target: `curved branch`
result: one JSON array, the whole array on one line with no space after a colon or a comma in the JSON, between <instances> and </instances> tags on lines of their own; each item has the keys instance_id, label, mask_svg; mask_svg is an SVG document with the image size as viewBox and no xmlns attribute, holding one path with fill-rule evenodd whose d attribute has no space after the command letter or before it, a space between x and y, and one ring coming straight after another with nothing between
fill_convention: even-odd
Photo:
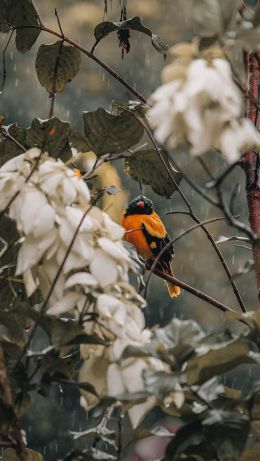
<instances>
[{"instance_id":1,"label":"curved branch","mask_svg":"<svg viewBox=\"0 0 260 461\"><path fill-rule=\"evenodd\" d=\"M84 47L75 41L64 35L44 25L30 25L26 26L18 26L10 27L10 30L25 29L30 29L34 28L39 29L42 31L50 34L69 44L79 50L89 58L93 60L101 67L105 70L120 83L126 88L138 99L145 104L147 102L145 97L139 92L130 84L124 79L114 70L103 61L89 51Z\"/></svg>"},{"instance_id":2,"label":"curved branch","mask_svg":"<svg viewBox=\"0 0 260 461\"><path fill-rule=\"evenodd\" d=\"M154 269L153 272L155 274L166 281L172 283L199 298L216 307L222 311L223 312L229 311L230 312L235 312L235 311L222 303L209 296L197 289L189 285L173 276L164 273L157 269Z\"/></svg>"}]
</instances>

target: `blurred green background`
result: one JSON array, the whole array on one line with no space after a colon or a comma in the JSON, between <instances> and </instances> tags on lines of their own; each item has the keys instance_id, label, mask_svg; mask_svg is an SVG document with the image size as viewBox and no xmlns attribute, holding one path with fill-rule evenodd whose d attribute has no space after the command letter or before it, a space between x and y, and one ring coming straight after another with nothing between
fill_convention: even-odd
<instances>
[{"instance_id":1,"label":"blurred green background","mask_svg":"<svg viewBox=\"0 0 260 461\"><path fill-rule=\"evenodd\" d=\"M46 91L37 81L34 63L38 47L42 43L51 43L57 40L49 34L41 33L36 43L25 56L18 53L12 43L6 54L7 78L3 92L0 96L0 112L5 118L5 125L17 122L21 126L28 127L34 117L48 118L50 100ZM79 393L64 394L61 389L55 389L48 400L35 395L32 411L24 420L29 446L39 450L51 461L64 455L72 445L68 432L83 429L87 416L83 410L76 405ZM224 270L204 232L197 229L176 243L175 250L174 271L177 277L237 310L239 306ZM69 122L83 133L82 112L86 110L94 110L101 106L109 110L113 99L134 100L133 96L118 82L91 60L83 55L81 69L76 77L56 99L55 115ZM149 37L136 32L131 32L131 52L122 60L116 34L111 34L98 45L95 54L113 68L147 98L160 83L160 72L164 65L163 57L153 49ZM93 32L95 25L104 19L104 0L35 0L45 23L51 28L59 30L53 10L57 9L64 33L90 50L94 42ZM173 317L196 319L205 329L211 329L221 321L222 314L218 310L183 291L178 299L170 299L163 281L153 276L149 291L146 312L148 325L165 324ZM128 0L128 17L140 16L142 22L170 46L177 42L191 39L194 28L187 18L181 16L177 3L173 0ZM154 200L156 209L165 221L169 233L173 238L193 223L189 216L181 215L163 216L169 211L186 210L183 202L176 192L169 201L155 194L149 186L144 186L144 193ZM229 197L235 185L240 184L234 210L248 224L248 214L245 190L245 176L238 166L225 183L225 195ZM183 148L170 153L183 170L196 182L202 185L210 179L196 159L192 159ZM221 244L221 249L232 273L236 274L252 256L250 250L233 242ZM220 212L194 191L183 180L181 186L201 220L221 216ZM236 279L242 297L249 311L258 308L255 274L250 272ZM130 200L140 193L140 186L124 173L122 160L113 163L120 175ZM217 176L226 167L225 163L216 153L211 152L203 156L213 174ZM221 221L207 226L214 237L238 235L237 231ZM117 0L108 1L108 20L120 20L120 11ZM0 45L3 51L8 36L1 34ZM38 344L46 345L45 338L38 338Z\"/></svg>"}]
</instances>

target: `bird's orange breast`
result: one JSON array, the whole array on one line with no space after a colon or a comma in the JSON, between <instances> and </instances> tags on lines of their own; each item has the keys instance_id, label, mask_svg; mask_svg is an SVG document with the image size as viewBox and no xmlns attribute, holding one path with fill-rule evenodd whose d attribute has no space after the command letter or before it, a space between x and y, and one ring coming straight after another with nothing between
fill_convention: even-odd
<instances>
[{"instance_id":1,"label":"bird's orange breast","mask_svg":"<svg viewBox=\"0 0 260 461\"><path fill-rule=\"evenodd\" d=\"M124 216L123 214L122 221L122 225L126 230L125 236L125 240L129 242L135 246L137 251L139 255L146 259L153 257L153 254L147 242L144 234L142 230L143 219L143 215L134 215Z\"/></svg>"}]
</instances>

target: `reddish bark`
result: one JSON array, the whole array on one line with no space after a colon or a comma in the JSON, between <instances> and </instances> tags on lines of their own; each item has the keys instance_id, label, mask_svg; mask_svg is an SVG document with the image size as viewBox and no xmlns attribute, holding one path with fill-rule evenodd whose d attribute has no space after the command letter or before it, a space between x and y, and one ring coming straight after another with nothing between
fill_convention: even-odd
<instances>
[{"instance_id":1,"label":"reddish bark","mask_svg":"<svg viewBox=\"0 0 260 461\"><path fill-rule=\"evenodd\" d=\"M243 166L245 170L247 181L246 189L249 213L249 219L252 231L257 235L260 235L260 159L259 154L249 151L243 156ZM250 53L245 55L248 80L248 89L255 99L259 104L260 86L260 53ZM248 100L247 115L248 117L256 126L260 131L260 117L259 112L253 103ZM260 249L255 247L253 249L254 260L258 267L260 264ZM260 302L260 269L256 268L256 272L258 291L258 297Z\"/></svg>"}]
</instances>

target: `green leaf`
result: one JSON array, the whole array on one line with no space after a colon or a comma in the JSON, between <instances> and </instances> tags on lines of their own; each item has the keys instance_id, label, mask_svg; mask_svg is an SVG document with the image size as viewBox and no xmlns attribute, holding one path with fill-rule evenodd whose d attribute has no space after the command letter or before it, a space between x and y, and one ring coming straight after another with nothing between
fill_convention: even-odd
<instances>
[{"instance_id":1,"label":"green leaf","mask_svg":"<svg viewBox=\"0 0 260 461\"><path fill-rule=\"evenodd\" d=\"M79 70L81 61L81 55L79 50L71 46L66 46L63 41L58 41L50 45L41 45L38 50L35 67L39 81L46 89L50 94L54 94L58 92L62 92L64 90L66 83L70 82L75 77Z\"/></svg>"},{"instance_id":2,"label":"green leaf","mask_svg":"<svg viewBox=\"0 0 260 461\"><path fill-rule=\"evenodd\" d=\"M15 449L11 448L9 448L4 450L3 455L0 459L3 461L20 461L20 457L17 453ZM39 453L33 450L27 448L26 451L26 460L29 461L43 461L43 456Z\"/></svg>"},{"instance_id":3,"label":"green leaf","mask_svg":"<svg viewBox=\"0 0 260 461\"><path fill-rule=\"evenodd\" d=\"M214 376L223 374L244 363L258 363L258 359L250 351L248 344L238 339L237 341L215 350L210 351L204 355L196 357L192 357L188 362L186 371L187 375L187 381L190 386L196 383L202 383L210 379Z\"/></svg>"},{"instance_id":4,"label":"green leaf","mask_svg":"<svg viewBox=\"0 0 260 461\"><path fill-rule=\"evenodd\" d=\"M97 42L101 41L105 37L111 33L120 30L125 29L129 29L138 31L147 35L151 37L151 42L155 49L159 52L165 55L168 48L166 44L162 42L158 36L153 34L151 30L143 25L139 17L137 16L131 18L124 21L119 22L115 22L105 21L100 23L95 27L94 34Z\"/></svg>"},{"instance_id":5,"label":"green leaf","mask_svg":"<svg viewBox=\"0 0 260 461\"><path fill-rule=\"evenodd\" d=\"M36 13L30 1L28 0L0 0L0 24L0 32L7 32L10 30L10 26L13 27L17 27L16 34L16 47L19 52L24 53L30 50L32 46L37 39L40 32L40 28L34 27L39 25ZM25 26L32 26L31 28L23 27ZM5 23L10 24L6 27Z\"/></svg>"},{"instance_id":6,"label":"green leaf","mask_svg":"<svg viewBox=\"0 0 260 461\"><path fill-rule=\"evenodd\" d=\"M88 143L93 151L99 156L109 153L111 154L120 153L134 145L142 138L144 130L140 123L135 118L131 113L124 112L118 115L114 115L102 108L98 108L95 112L84 112L83 115L85 134Z\"/></svg>"},{"instance_id":7,"label":"green leaf","mask_svg":"<svg viewBox=\"0 0 260 461\"><path fill-rule=\"evenodd\" d=\"M32 122L32 126L28 129L26 137L26 143L28 147L32 147L36 146L43 150L48 152L52 157L56 158L60 158L64 161L67 161L72 156L71 150L69 144L69 137L71 133L71 127L69 123L62 121L56 117L46 120L42 120L36 117Z\"/></svg>"},{"instance_id":8,"label":"green leaf","mask_svg":"<svg viewBox=\"0 0 260 461\"><path fill-rule=\"evenodd\" d=\"M144 184L149 184L156 193L167 198L171 198L172 195L176 188L160 159L155 149L149 149L145 150L140 150L135 152L130 156L125 159L125 172L135 180ZM160 150L161 154L177 184L179 184L183 175L172 167L168 155L166 151Z\"/></svg>"}]
</instances>

